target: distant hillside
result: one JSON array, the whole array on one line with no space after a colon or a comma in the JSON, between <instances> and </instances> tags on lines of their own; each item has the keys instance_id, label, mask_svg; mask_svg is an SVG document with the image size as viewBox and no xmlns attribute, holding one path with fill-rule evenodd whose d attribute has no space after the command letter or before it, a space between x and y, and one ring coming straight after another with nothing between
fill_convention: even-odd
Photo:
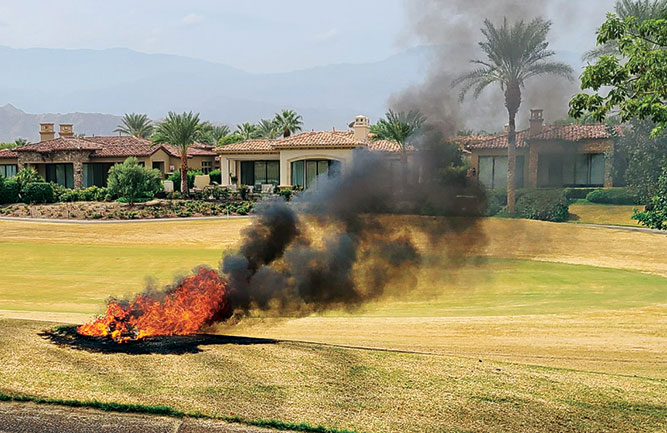
<instances>
[{"instance_id":1,"label":"distant hillside","mask_svg":"<svg viewBox=\"0 0 667 433\"><path fill-rule=\"evenodd\" d=\"M113 135L113 131L119 123L121 117L107 114L89 113L78 113L56 114L52 113L40 114L29 114L9 104L0 107L0 142L6 142L13 141L19 137L24 138L31 142L35 142L39 141L39 124L43 122L64 123L73 123L75 133L84 133L87 135Z\"/></svg>"},{"instance_id":2,"label":"distant hillside","mask_svg":"<svg viewBox=\"0 0 667 433\"><path fill-rule=\"evenodd\" d=\"M201 112L203 118L218 123L234 124L270 117L280 108L292 108L303 114L308 129L343 127L358 114L363 113L375 118L383 114L388 97L394 92L420 80L423 74L428 48L413 49L376 63L333 65L280 74L251 74L226 65L172 55L146 54L126 49L93 50L17 49L0 46L0 83L0 104L9 103L29 112L104 112L119 115L131 111L147 113L152 118L161 118L170 110L193 110Z\"/></svg>"},{"instance_id":3,"label":"distant hillside","mask_svg":"<svg viewBox=\"0 0 667 433\"><path fill-rule=\"evenodd\" d=\"M283 108L293 108L304 116L304 129L344 128L358 114L365 114L375 121L384 114L391 95L424 80L433 47L413 48L379 62L363 64L336 64L286 73L253 74L226 65L174 55L147 54L125 49L91 50L37 49L16 49L0 46L0 104L13 104L2 108L0 115L0 139L7 140L22 136L35 141L39 120L74 122L75 131L91 134L109 134L117 125L119 115L128 112L141 112L159 120L170 110L179 111L192 110L201 113L203 119L230 125L272 117L275 112ZM579 69L581 63L578 53L564 52L557 55ZM504 121L500 115L489 125L469 125L474 128L495 128ZM76 113L62 114L28 115L13 107L33 113ZM108 113L112 115L83 113Z\"/></svg>"}]
</instances>

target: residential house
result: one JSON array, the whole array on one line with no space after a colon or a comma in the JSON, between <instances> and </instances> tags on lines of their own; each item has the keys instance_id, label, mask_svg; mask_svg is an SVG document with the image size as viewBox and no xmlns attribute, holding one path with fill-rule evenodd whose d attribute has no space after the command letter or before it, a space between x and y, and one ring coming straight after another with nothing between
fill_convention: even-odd
<instances>
[{"instance_id":1,"label":"residential house","mask_svg":"<svg viewBox=\"0 0 667 433\"><path fill-rule=\"evenodd\" d=\"M284 138L272 139L254 139L231 144L218 148L223 185L239 184L259 188L263 185L270 184L286 187L299 187L308 188L314 184L319 175L329 175L345 170L353 161L355 149L366 149L372 152L381 152L386 156L388 164L399 164L401 148L397 143L385 140L374 140L370 132L369 118L357 115L351 131L311 131Z\"/></svg>"},{"instance_id":2,"label":"residential house","mask_svg":"<svg viewBox=\"0 0 667 433\"><path fill-rule=\"evenodd\" d=\"M517 187L609 187L613 186L612 171L612 155L614 147L614 140L604 124L576 125L544 125L543 110L531 110L530 125L528 129L516 132L517 157L516 182ZM463 141L463 148L470 152L471 166L471 175L488 188L497 189L505 189L507 184L507 161L508 133L499 135L458 138L459 142Z\"/></svg>"},{"instance_id":3,"label":"residential house","mask_svg":"<svg viewBox=\"0 0 667 433\"><path fill-rule=\"evenodd\" d=\"M75 137L71 124L60 124L59 137L55 137L54 125L50 123L43 123L40 128L41 142L26 145L13 149L0 150L0 175L11 177L22 167L33 167L49 182L57 183L70 188L82 188L94 185L105 187L109 169L115 164L123 162L127 157L136 157L144 166L160 170L163 177L180 168L180 151L176 147L169 145L153 145L150 140L127 136L119 136ZM216 168L216 154L212 145L194 144L188 151L188 168L202 170L205 174Z\"/></svg>"}]
</instances>

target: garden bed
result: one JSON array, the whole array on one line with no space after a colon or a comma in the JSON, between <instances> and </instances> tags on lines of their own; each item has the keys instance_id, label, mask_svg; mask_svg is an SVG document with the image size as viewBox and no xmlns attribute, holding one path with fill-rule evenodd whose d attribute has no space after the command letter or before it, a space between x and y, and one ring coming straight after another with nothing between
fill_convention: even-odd
<instances>
[{"instance_id":1,"label":"garden bed","mask_svg":"<svg viewBox=\"0 0 667 433\"><path fill-rule=\"evenodd\" d=\"M21 203L0 206L0 216L23 218L89 220L122 220L175 218L217 216L231 216L246 215L251 212L254 203L247 201L212 202L188 200L155 200L145 203L138 203L131 206L125 203L111 202L83 202L40 204L34 204L30 205Z\"/></svg>"}]
</instances>

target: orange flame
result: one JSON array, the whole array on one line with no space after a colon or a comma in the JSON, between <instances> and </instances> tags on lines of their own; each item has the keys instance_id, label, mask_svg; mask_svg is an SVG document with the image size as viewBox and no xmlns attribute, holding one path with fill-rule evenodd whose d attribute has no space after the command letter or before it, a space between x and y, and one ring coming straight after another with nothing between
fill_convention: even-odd
<instances>
[{"instance_id":1,"label":"orange flame","mask_svg":"<svg viewBox=\"0 0 667 433\"><path fill-rule=\"evenodd\" d=\"M227 302L227 287L217 272L209 269L200 269L197 273L185 278L176 286L164 293L162 299L148 294L139 294L131 301L110 301L107 306L106 314L90 323L79 326L77 332L85 336L108 337L119 343L140 340L154 336L166 336L191 334L219 319L229 316L229 306Z\"/></svg>"}]
</instances>

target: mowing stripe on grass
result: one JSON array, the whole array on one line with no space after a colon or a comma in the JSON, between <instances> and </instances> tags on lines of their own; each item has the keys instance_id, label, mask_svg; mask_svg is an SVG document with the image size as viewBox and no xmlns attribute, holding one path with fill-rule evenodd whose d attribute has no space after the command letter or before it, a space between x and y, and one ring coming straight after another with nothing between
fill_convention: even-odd
<instances>
[{"instance_id":1,"label":"mowing stripe on grass","mask_svg":"<svg viewBox=\"0 0 667 433\"><path fill-rule=\"evenodd\" d=\"M39 404L96 409L108 412L147 414L180 418L186 417L188 418L218 420L233 423L251 426L312 433L360 433L356 431L329 428L322 426L314 426L304 423L291 423L270 419L263 419L251 420L236 416L213 416L202 414L198 412L187 412L160 405L154 405L128 404L112 402L103 402L95 400L86 400L82 401L76 400L50 399L23 394L7 394L0 392L0 401L7 402L29 402Z\"/></svg>"}]
</instances>

